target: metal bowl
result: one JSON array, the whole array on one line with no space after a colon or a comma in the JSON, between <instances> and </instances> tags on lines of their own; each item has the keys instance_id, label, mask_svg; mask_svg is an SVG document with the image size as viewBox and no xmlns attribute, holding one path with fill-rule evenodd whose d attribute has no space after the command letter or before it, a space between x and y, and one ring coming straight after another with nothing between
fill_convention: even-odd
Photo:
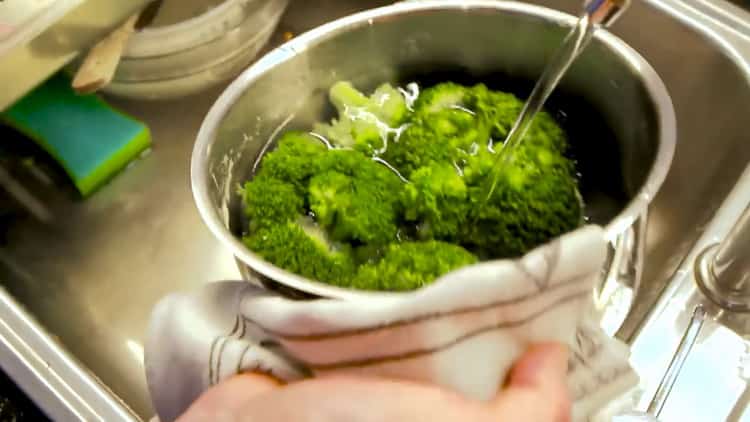
<instances>
[{"instance_id":1,"label":"metal bowl","mask_svg":"<svg viewBox=\"0 0 750 422\"><path fill-rule=\"evenodd\" d=\"M345 298L394 294L341 289L290 273L268 263L245 247L239 239L243 222L237 186L251 176L253 165L282 130L309 128L313 122L332 117L326 94L330 84L345 78L366 91L385 81L400 83L416 80L426 84L446 79L482 83L525 96L576 18L572 16L537 6L513 2L432 0L400 3L339 19L302 35L266 55L237 78L211 108L200 129L192 157L191 178L196 205L207 226L236 256L245 275L271 286L315 296ZM591 221L604 226L612 241L625 232L643 215L668 172L675 145L675 118L671 100L660 78L644 59L622 41L606 31L599 31L592 43L572 67L548 105L568 131L582 176L582 190Z\"/></svg>"},{"instance_id":2,"label":"metal bowl","mask_svg":"<svg viewBox=\"0 0 750 422\"><path fill-rule=\"evenodd\" d=\"M103 88L105 92L122 97L141 99L165 99L181 97L198 92L230 79L240 73L268 42L288 4L288 0L226 0L201 14L183 21L161 26L149 26L134 33L129 40L111 83ZM191 5L180 5L185 10L190 11Z\"/></svg>"}]
</instances>

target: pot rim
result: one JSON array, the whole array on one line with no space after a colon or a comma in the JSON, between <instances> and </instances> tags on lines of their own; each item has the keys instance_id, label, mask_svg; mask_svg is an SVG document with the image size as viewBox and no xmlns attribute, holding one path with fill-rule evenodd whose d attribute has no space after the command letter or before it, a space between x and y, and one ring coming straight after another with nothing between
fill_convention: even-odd
<instances>
[{"instance_id":1,"label":"pot rim","mask_svg":"<svg viewBox=\"0 0 750 422\"><path fill-rule=\"evenodd\" d=\"M306 50L311 46L364 23L370 24L375 20L385 17L423 11L481 9L526 14L540 17L561 25L571 27L576 21L576 17L544 7L510 1L499 2L492 0L425 0L398 3L361 12L338 19L313 29L274 49L244 71L226 88L207 114L198 133L191 160L191 184L195 202L202 219L212 233L244 263L260 274L290 288L321 297L345 299L387 297L400 294L392 292L372 292L341 288L299 276L275 266L249 250L223 223L221 217L212 205L208 189L208 156L218 128L235 103L252 83L279 64ZM657 110L659 144L654 163L641 189L618 215L605 226L605 236L612 242L642 215L661 186L669 170L674 153L676 138L676 117L671 99L664 84L656 72L644 58L622 40L605 30L598 30L594 36L599 41L616 52L624 61L637 71Z\"/></svg>"}]
</instances>

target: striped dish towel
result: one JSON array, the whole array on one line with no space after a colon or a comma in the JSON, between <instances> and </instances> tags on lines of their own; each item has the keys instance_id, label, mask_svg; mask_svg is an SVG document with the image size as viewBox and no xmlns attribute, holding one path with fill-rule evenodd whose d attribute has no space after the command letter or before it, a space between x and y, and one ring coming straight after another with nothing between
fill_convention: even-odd
<instances>
[{"instance_id":1,"label":"striped dish towel","mask_svg":"<svg viewBox=\"0 0 750 422\"><path fill-rule=\"evenodd\" d=\"M604 334L590 316L593 285L600 276L608 248L601 227L587 226L534 250L519 260L488 261L454 271L427 287L413 292L371 299L294 301L241 281L214 282L194 292L169 295L155 307L147 335L145 360L148 384L158 417L164 422L176 419L204 390L226 378L244 371L262 371L285 381L332 374L362 374L430 382L478 399L493 398L512 364L532 342L559 341L570 346L569 384L574 402L574 421L586 421L612 400L637 383L637 377L628 364L628 347Z\"/></svg>"}]
</instances>

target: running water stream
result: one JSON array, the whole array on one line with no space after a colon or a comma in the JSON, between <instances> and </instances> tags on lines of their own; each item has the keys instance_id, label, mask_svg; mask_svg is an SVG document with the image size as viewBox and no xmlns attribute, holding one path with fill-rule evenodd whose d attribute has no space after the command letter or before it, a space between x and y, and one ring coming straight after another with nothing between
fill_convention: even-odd
<instances>
[{"instance_id":1,"label":"running water stream","mask_svg":"<svg viewBox=\"0 0 750 422\"><path fill-rule=\"evenodd\" d=\"M630 0L590 0L585 3L583 12L577 22L545 68L541 76L538 80L517 119L508 134L498 153L494 167L486 190L485 201L491 196L497 184L499 175L510 160L514 151L523 140L525 135L534 119L571 65L590 42L597 28L610 26L630 4Z\"/></svg>"}]
</instances>

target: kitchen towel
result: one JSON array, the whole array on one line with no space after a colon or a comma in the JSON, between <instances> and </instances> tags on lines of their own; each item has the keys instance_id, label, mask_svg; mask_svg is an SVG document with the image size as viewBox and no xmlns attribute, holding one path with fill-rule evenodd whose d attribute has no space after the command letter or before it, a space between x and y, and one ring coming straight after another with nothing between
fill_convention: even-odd
<instances>
[{"instance_id":1,"label":"kitchen towel","mask_svg":"<svg viewBox=\"0 0 750 422\"><path fill-rule=\"evenodd\" d=\"M601 227L587 226L540 247L516 260L488 261L454 271L426 287L413 292L362 299L343 300L323 299L302 301L285 298L245 281L214 282L192 292L169 295L158 303L152 315L144 351L148 385L157 414L162 422L173 421L205 390L224 379L245 371L263 372L285 381L334 374L362 374L430 382L480 400L494 397L512 364L532 342L561 341L570 347L569 378L574 421L589 421L609 402L637 383L637 377L628 364L628 347L604 334L595 322L592 303L593 286L601 275L608 248Z\"/></svg>"}]
</instances>

